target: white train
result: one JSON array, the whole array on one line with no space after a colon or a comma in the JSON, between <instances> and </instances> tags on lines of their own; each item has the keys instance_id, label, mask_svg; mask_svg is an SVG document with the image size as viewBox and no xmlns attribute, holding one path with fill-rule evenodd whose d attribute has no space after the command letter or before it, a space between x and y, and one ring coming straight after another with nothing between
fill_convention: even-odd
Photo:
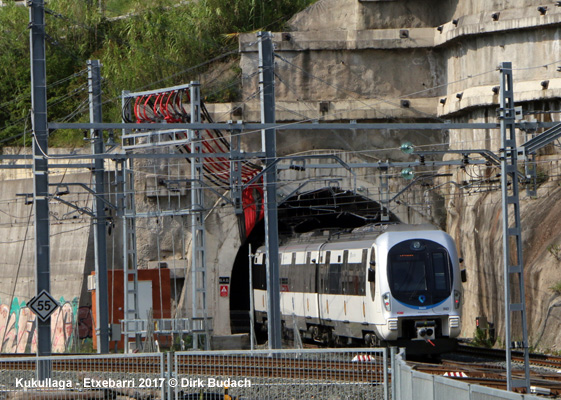
<instances>
[{"instance_id":1,"label":"white train","mask_svg":"<svg viewBox=\"0 0 561 400\"><path fill-rule=\"evenodd\" d=\"M281 310L283 325L287 333L294 331L295 325L302 336L327 344L347 345L357 341L371 345L395 345L407 348L408 354L434 354L453 350L461 328L462 284L465 280L465 270L461 270L455 243L448 234L429 225L406 225L400 224L371 227L360 232L333 237L312 235L293 240L280 247ZM254 255L253 272L254 306L256 327L266 331L267 323L267 304L265 248L261 246Z\"/></svg>"}]
</instances>

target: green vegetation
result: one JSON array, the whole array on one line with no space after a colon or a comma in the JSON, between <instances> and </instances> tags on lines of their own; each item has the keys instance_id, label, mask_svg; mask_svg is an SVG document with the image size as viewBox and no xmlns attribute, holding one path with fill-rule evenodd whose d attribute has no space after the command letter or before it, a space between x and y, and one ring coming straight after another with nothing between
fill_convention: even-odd
<instances>
[{"instance_id":1,"label":"green vegetation","mask_svg":"<svg viewBox=\"0 0 561 400\"><path fill-rule=\"evenodd\" d=\"M559 245L550 245L547 247L547 251L558 261L561 261L561 246Z\"/></svg>"},{"instance_id":2,"label":"green vegetation","mask_svg":"<svg viewBox=\"0 0 561 400\"><path fill-rule=\"evenodd\" d=\"M550 288L553 292L559 295L561 295L561 281L559 281L552 286Z\"/></svg>"},{"instance_id":3,"label":"green vegetation","mask_svg":"<svg viewBox=\"0 0 561 400\"><path fill-rule=\"evenodd\" d=\"M489 329L482 329L478 327L477 326L472 343L475 346L481 347L492 348L496 342L492 339L494 338L489 337Z\"/></svg>"},{"instance_id":4,"label":"green vegetation","mask_svg":"<svg viewBox=\"0 0 561 400\"><path fill-rule=\"evenodd\" d=\"M48 108L50 121L63 121L72 122L88 120L87 97L87 75L83 73L88 59L100 59L103 65L104 117L105 121L120 121L120 94L122 90L144 90L181 84L198 78L212 65L205 62L214 58L224 59L237 57L237 42L235 38L238 33L266 30L278 31L289 18L316 0L205 0L180 2L171 0L104 0L100 11L98 1L78 2L71 0L50 0L46 6ZM25 132L30 130L30 91L28 10L9 1L5 7L0 7L0 145L23 145ZM235 101L239 95L239 78L216 86L207 99L214 101ZM83 143L82 132L54 132L49 145L79 145ZM25 140L29 146L31 136L27 134ZM114 18L127 13L127 18Z\"/></svg>"}]
</instances>

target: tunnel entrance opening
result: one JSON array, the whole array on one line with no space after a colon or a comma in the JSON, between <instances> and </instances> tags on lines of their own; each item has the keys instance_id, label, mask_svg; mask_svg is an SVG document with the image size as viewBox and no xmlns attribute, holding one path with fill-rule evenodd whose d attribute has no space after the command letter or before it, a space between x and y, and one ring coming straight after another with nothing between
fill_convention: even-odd
<instances>
[{"instance_id":1,"label":"tunnel entrance opening","mask_svg":"<svg viewBox=\"0 0 561 400\"><path fill-rule=\"evenodd\" d=\"M264 230L264 221L259 221L252 231L248 239L243 243L239 249L234 262L230 284L230 310L231 334L248 333L250 330L250 302L249 249L250 243L253 252L265 243Z\"/></svg>"},{"instance_id":2,"label":"tunnel entrance opening","mask_svg":"<svg viewBox=\"0 0 561 400\"><path fill-rule=\"evenodd\" d=\"M330 230L334 231L349 230L369 224L381 222L381 208L379 203L353 192L333 187L328 187L319 190L298 194L287 199L279 205L278 213L279 239L281 245L284 238L295 237L303 233L318 230ZM265 244L264 221L260 220L256 225L247 239L242 244L239 249L233 266L230 287L230 317L232 334L241 333L250 333L250 323L249 245L251 245L253 254L257 248ZM389 223L399 222L398 218L390 212L389 217Z\"/></svg>"}]
</instances>

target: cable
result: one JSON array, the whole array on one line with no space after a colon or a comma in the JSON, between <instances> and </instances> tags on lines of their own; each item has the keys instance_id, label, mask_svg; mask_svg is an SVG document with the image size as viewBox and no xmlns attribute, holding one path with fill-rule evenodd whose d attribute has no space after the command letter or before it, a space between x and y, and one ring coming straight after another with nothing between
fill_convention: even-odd
<instances>
[{"instance_id":1,"label":"cable","mask_svg":"<svg viewBox=\"0 0 561 400\"><path fill-rule=\"evenodd\" d=\"M10 309L9 310L11 315L11 309L14 299L16 287L18 280L21 267L26 243L27 243L27 236L30 224L31 217L32 215L33 207L30 207L28 215L26 229L24 235L23 245L21 250L15 277L12 291L9 304ZM2 338L2 343L6 342L5 341L5 336L8 329L4 329L4 334Z\"/></svg>"}]
</instances>

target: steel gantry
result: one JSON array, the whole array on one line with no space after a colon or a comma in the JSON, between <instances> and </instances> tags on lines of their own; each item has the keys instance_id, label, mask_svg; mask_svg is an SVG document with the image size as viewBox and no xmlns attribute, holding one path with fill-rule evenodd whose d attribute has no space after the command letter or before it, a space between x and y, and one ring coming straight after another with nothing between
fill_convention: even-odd
<instances>
[{"instance_id":1,"label":"steel gantry","mask_svg":"<svg viewBox=\"0 0 561 400\"><path fill-rule=\"evenodd\" d=\"M500 104L499 113L501 137L500 159L501 165L501 182L502 200L503 244L505 313L505 336L507 380L507 391L521 386L526 389L526 393L530 393L529 354L526 311L524 276L524 264L523 259L518 174L518 151L516 140L514 95L512 73L512 64L508 62L503 62L500 67L501 78L500 83ZM511 351L515 348L521 348L524 353L524 379L514 379L512 375L512 356ZM521 337L520 341L512 341L514 325L518 327L517 332ZM509 222L509 215L512 210L513 222ZM520 318L513 318L516 314ZM517 292L512 290L517 288Z\"/></svg>"}]
</instances>

